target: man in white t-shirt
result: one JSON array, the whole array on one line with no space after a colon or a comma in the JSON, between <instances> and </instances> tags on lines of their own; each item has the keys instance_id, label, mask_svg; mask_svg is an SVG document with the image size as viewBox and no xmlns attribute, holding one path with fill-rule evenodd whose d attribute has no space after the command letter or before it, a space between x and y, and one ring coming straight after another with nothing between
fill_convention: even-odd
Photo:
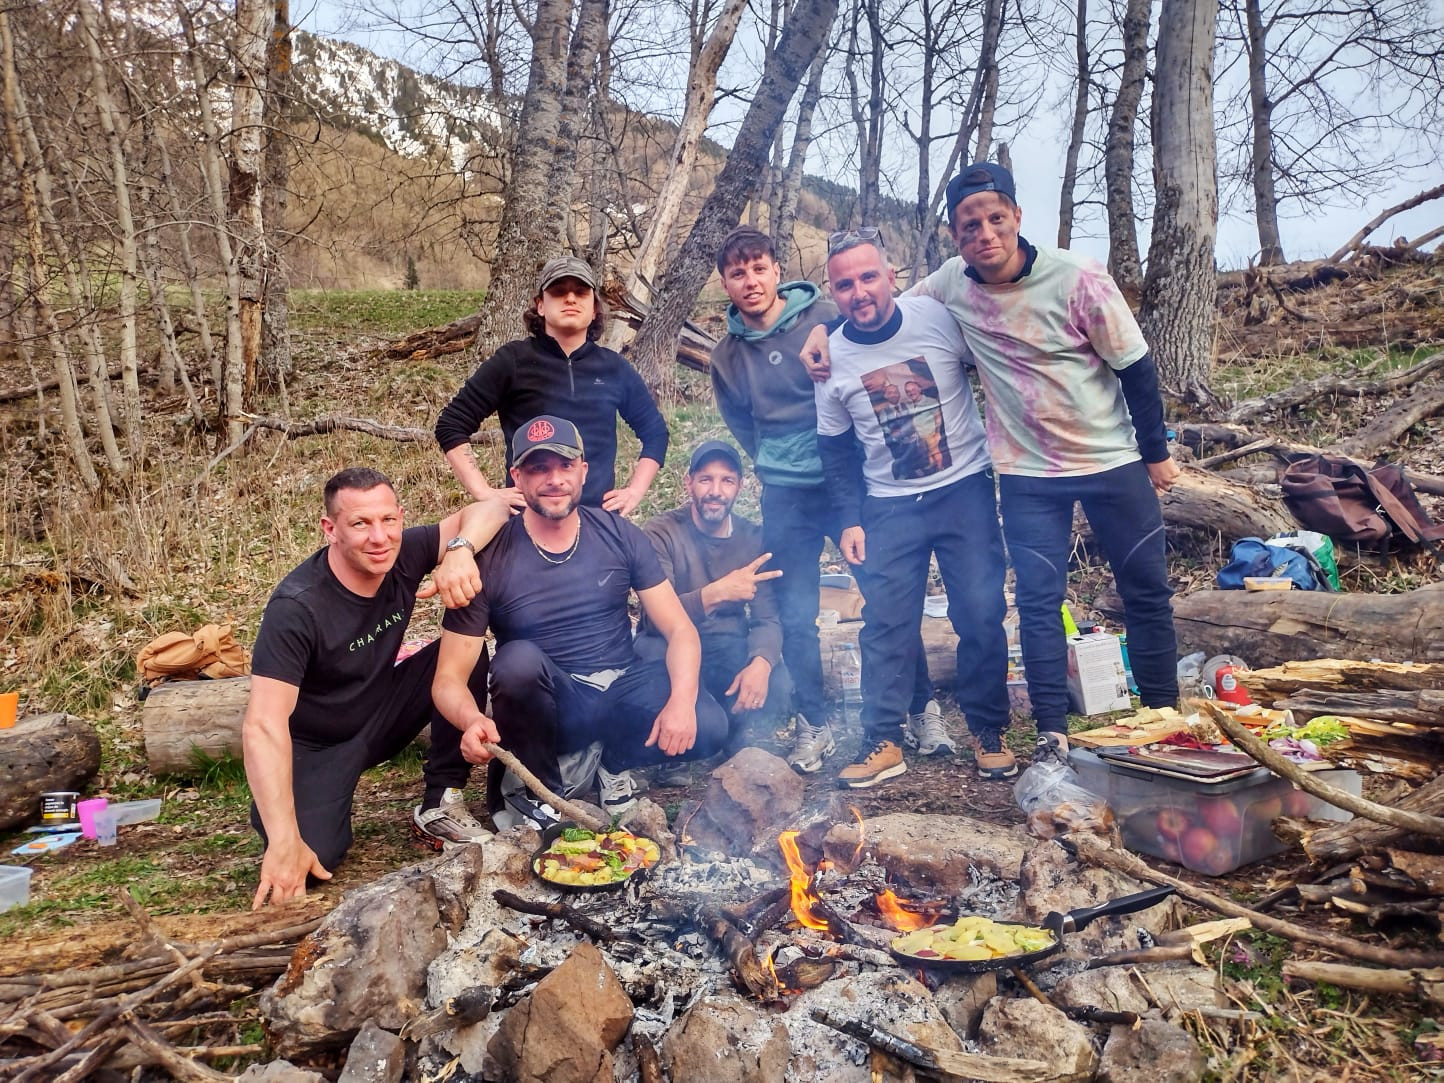
<instances>
[{"instance_id":1,"label":"man in white t-shirt","mask_svg":"<svg viewBox=\"0 0 1444 1083\"><path fill-rule=\"evenodd\" d=\"M864 745L856 761L839 772L841 786L867 788L907 771L901 747L930 563L934 553L948 594L949 616L958 635L956 694L975 741L980 774L989 779L1016 775L1017 765L1000 740L1008 721L1003 551L985 435L963 365L967 347L946 307L928 298L893 298L895 279L876 229L836 232L829 240L828 279L832 296L847 321L830 335L831 376L816 387L819 451L835 504L841 509L843 556L858 569L865 600L862 635ZM864 450L860 472L852 451L854 436Z\"/></svg>"}]
</instances>

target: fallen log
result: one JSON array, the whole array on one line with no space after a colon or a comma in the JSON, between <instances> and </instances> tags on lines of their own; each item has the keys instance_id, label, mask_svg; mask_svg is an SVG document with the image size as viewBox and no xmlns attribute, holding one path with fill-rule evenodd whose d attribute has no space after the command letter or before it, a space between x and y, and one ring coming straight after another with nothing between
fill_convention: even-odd
<instances>
[{"instance_id":1,"label":"fallen log","mask_svg":"<svg viewBox=\"0 0 1444 1083\"><path fill-rule=\"evenodd\" d=\"M1164 521L1169 527L1187 527L1234 538L1249 536L1264 537L1296 528L1296 521L1280 500L1263 494L1246 486L1193 466L1185 466L1171 490L1160 497Z\"/></svg>"},{"instance_id":2,"label":"fallen log","mask_svg":"<svg viewBox=\"0 0 1444 1083\"><path fill-rule=\"evenodd\" d=\"M1284 963L1281 974L1286 981L1296 980L1316 983L1325 982L1339 987L1389 995L1411 995L1438 1003L1444 1003L1444 968L1425 968L1405 970L1384 970L1339 964L1292 960Z\"/></svg>"},{"instance_id":3,"label":"fallen log","mask_svg":"<svg viewBox=\"0 0 1444 1083\"><path fill-rule=\"evenodd\" d=\"M1417 383L1444 367L1444 352L1438 352L1409 367L1378 378L1352 377L1331 373L1281 389L1261 397L1237 403L1224 414L1225 421L1237 423L1259 416L1284 412L1297 407L1316 404L1325 397L1372 397L1393 393ZM1255 442L1274 445L1267 437Z\"/></svg>"},{"instance_id":4,"label":"fallen log","mask_svg":"<svg viewBox=\"0 0 1444 1083\"><path fill-rule=\"evenodd\" d=\"M432 430L386 424L369 419L330 415L304 421L297 421L272 415L259 415L242 411L234 415L251 426L280 432L288 439L328 434L340 431L355 431L391 441L413 443L433 443L436 438ZM472 434L469 438L471 444L501 443L501 430L489 428Z\"/></svg>"},{"instance_id":5,"label":"fallen log","mask_svg":"<svg viewBox=\"0 0 1444 1083\"><path fill-rule=\"evenodd\" d=\"M1410 662L1402 663L1329 658L1307 660L1289 660L1278 666L1254 669L1240 673L1238 678L1256 702L1271 703L1305 689L1321 692L1374 691L1389 688L1407 690L1444 689L1444 665L1433 665Z\"/></svg>"},{"instance_id":6,"label":"fallen log","mask_svg":"<svg viewBox=\"0 0 1444 1083\"><path fill-rule=\"evenodd\" d=\"M41 794L53 791L81 791L100 768L100 742L91 724L83 719L59 713L24 716L12 727L0 731L0 831L39 821Z\"/></svg>"},{"instance_id":7,"label":"fallen log","mask_svg":"<svg viewBox=\"0 0 1444 1083\"><path fill-rule=\"evenodd\" d=\"M1320 715L1337 715L1356 716L1378 721L1407 723L1413 725L1444 730L1444 691L1430 690L1407 691L1387 690L1360 692L1329 692L1302 690L1272 704L1279 710L1292 710L1301 721Z\"/></svg>"},{"instance_id":8,"label":"fallen log","mask_svg":"<svg viewBox=\"0 0 1444 1083\"><path fill-rule=\"evenodd\" d=\"M705 908L698 914L697 922L722 949L744 988L764 1003L773 1003L781 997L780 988L775 974L758 960L752 942L720 912L714 908Z\"/></svg>"},{"instance_id":9,"label":"fallen log","mask_svg":"<svg viewBox=\"0 0 1444 1083\"><path fill-rule=\"evenodd\" d=\"M1405 659L1428 663L1444 662L1444 583L1436 583L1402 594L1333 593L1318 591L1281 591L1259 592L1204 590L1174 600L1174 618L1180 654L1201 650L1207 655L1236 654L1255 666L1275 666L1293 659L1338 658L1366 660L1379 657Z\"/></svg>"},{"instance_id":10,"label":"fallen log","mask_svg":"<svg viewBox=\"0 0 1444 1083\"><path fill-rule=\"evenodd\" d=\"M1337 263L1363 247L1366 240L1371 233L1390 218L1405 211L1444 196L1444 184L1423 191L1401 202L1382 211L1367 223L1340 248L1330 256L1328 262Z\"/></svg>"},{"instance_id":11,"label":"fallen log","mask_svg":"<svg viewBox=\"0 0 1444 1083\"><path fill-rule=\"evenodd\" d=\"M1329 824L1303 834L1301 843L1306 855L1315 864L1328 866L1353 860L1363 853L1375 852L1408 836L1410 832L1395 826L1361 819L1348 822ZM1444 774L1424 784L1398 800L1394 805L1395 809L1433 815L1444 813Z\"/></svg>"},{"instance_id":12,"label":"fallen log","mask_svg":"<svg viewBox=\"0 0 1444 1083\"><path fill-rule=\"evenodd\" d=\"M212 680L168 681L151 690L142 706L142 726L149 771L157 777L194 775L204 759L216 760L241 756L241 730L250 690L250 677L235 677Z\"/></svg>"}]
</instances>

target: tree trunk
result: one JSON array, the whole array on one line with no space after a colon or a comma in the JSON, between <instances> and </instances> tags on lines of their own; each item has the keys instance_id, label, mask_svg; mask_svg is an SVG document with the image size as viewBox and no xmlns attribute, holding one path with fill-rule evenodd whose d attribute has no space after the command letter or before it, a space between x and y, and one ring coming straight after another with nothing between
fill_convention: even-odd
<instances>
[{"instance_id":1,"label":"tree trunk","mask_svg":"<svg viewBox=\"0 0 1444 1083\"><path fill-rule=\"evenodd\" d=\"M1270 99L1267 82L1268 45L1267 34L1260 11L1260 0L1244 0L1247 30L1246 52L1248 67L1251 116L1251 178L1255 201L1255 214L1260 246L1259 265L1273 265L1285 262L1279 232L1277 202L1274 185L1272 116L1274 104Z\"/></svg>"},{"instance_id":2,"label":"tree trunk","mask_svg":"<svg viewBox=\"0 0 1444 1083\"><path fill-rule=\"evenodd\" d=\"M1138 247L1133 195L1135 128L1147 71L1151 0L1128 0L1122 30L1123 60L1118 91L1110 115L1104 155L1106 201L1109 242L1108 269L1120 288L1131 293L1141 289L1143 277Z\"/></svg>"},{"instance_id":3,"label":"tree trunk","mask_svg":"<svg viewBox=\"0 0 1444 1083\"><path fill-rule=\"evenodd\" d=\"M804 178L804 168L810 146L813 116L821 94L822 78L828 59L828 50L821 48L811 67L800 103L794 129L792 146L783 179L776 220L772 224L772 237L784 279L799 277L803 272L794 260L796 248L794 236L797 209Z\"/></svg>"},{"instance_id":4,"label":"tree trunk","mask_svg":"<svg viewBox=\"0 0 1444 1083\"><path fill-rule=\"evenodd\" d=\"M556 255L562 237L553 229L559 218L542 212L553 160L559 149L557 142L566 77L571 0L539 0L531 29L532 51L527 89L518 123L510 177L507 182L486 299L481 309L482 321L477 340L477 353L484 358L520 331L520 314L533 297L536 273L546 259Z\"/></svg>"},{"instance_id":5,"label":"tree trunk","mask_svg":"<svg viewBox=\"0 0 1444 1083\"><path fill-rule=\"evenodd\" d=\"M982 92L977 117L977 135L974 159L980 161L989 159L993 138L992 134L997 105L999 81L999 69L995 50L985 57L980 56L979 64L982 77Z\"/></svg>"},{"instance_id":6,"label":"tree trunk","mask_svg":"<svg viewBox=\"0 0 1444 1083\"><path fill-rule=\"evenodd\" d=\"M598 53L607 28L609 0L579 0L577 20L567 55L566 80L554 151L548 176L546 197L542 212L550 221L549 228L558 236L571 236L572 207L575 196L578 153L581 137L589 117L588 99L592 89ZM581 251L581 245L573 241L571 251Z\"/></svg>"},{"instance_id":7,"label":"tree trunk","mask_svg":"<svg viewBox=\"0 0 1444 1083\"><path fill-rule=\"evenodd\" d=\"M91 723L63 714L43 714L21 718L14 727L0 731L0 831L38 821L41 794L54 791L82 790L100 767L100 744ZM0 10L0 24L6 19L6 13Z\"/></svg>"},{"instance_id":8,"label":"tree trunk","mask_svg":"<svg viewBox=\"0 0 1444 1083\"><path fill-rule=\"evenodd\" d=\"M138 274L137 244L130 197L127 165L120 133L120 115L111 97L96 12L87 2L77 5L90 67L90 81L97 114L109 156L116 215L116 230L120 246L120 284L118 298L119 348L122 376L124 425L131 467L140 466L143 454L143 435L138 374L137 327L136 313Z\"/></svg>"},{"instance_id":9,"label":"tree trunk","mask_svg":"<svg viewBox=\"0 0 1444 1083\"><path fill-rule=\"evenodd\" d=\"M845 71L849 86L851 111L857 134L859 153L857 220L853 225L877 225L880 200L880 170L885 113L882 100L884 45L878 0L855 0L850 31ZM862 98L856 70L860 53L859 26L865 20L869 36L867 80L868 86L866 103Z\"/></svg>"},{"instance_id":10,"label":"tree trunk","mask_svg":"<svg viewBox=\"0 0 1444 1083\"><path fill-rule=\"evenodd\" d=\"M288 0L274 0L273 23L267 63L266 125L263 168L264 172L262 216L268 238L264 251L262 334L259 359L261 383L268 388L284 390L293 370L289 320L289 273L282 240L288 203L290 145L288 127L293 111L291 96L292 40Z\"/></svg>"},{"instance_id":11,"label":"tree trunk","mask_svg":"<svg viewBox=\"0 0 1444 1083\"><path fill-rule=\"evenodd\" d=\"M211 759L242 756L241 728L249 697L250 677L237 677L215 680L194 680L166 682L153 689L143 703L142 724L149 771L157 777L191 774L196 770L199 754Z\"/></svg>"},{"instance_id":12,"label":"tree trunk","mask_svg":"<svg viewBox=\"0 0 1444 1083\"><path fill-rule=\"evenodd\" d=\"M1214 254L1218 207L1212 87L1213 51L1217 0L1164 0L1161 12L1153 112L1155 196L1153 228L1140 322L1158 365L1161 384L1186 401L1213 403L1208 384L1213 354L1216 313L1216 273Z\"/></svg>"},{"instance_id":13,"label":"tree trunk","mask_svg":"<svg viewBox=\"0 0 1444 1083\"><path fill-rule=\"evenodd\" d=\"M695 53L688 78L683 114L670 154L668 172L658 193L646 234L642 239L628 282L629 291L639 296L642 282L655 285L657 270L677 221L692 175L701 138L706 128L713 106L719 68L729 51L746 5L745 0L726 0L725 5L703 46Z\"/></svg>"},{"instance_id":14,"label":"tree trunk","mask_svg":"<svg viewBox=\"0 0 1444 1083\"><path fill-rule=\"evenodd\" d=\"M1444 661L1444 584L1433 584L1404 594L1388 595L1310 591L1262 592L1204 590L1174 599L1173 609L1180 653L1236 654L1255 667L1277 666L1294 659L1335 658L1366 660L1377 657L1404 658L1430 663Z\"/></svg>"},{"instance_id":15,"label":"tree trunk","mask_svg":"<svg viewBox=\"0 0 1444 1083\"><path fill-rule=\"evenodd\" d=\"M663 279L657 300L639 331L632 360L654 392L670 398L678 334L698 294L710 274L718 245L738 220L763 166L775 131L799 83L825 41L836 13L838 0L797 0L782 36L766 60L761 82L745 115L733 147L678 256Z\"/></svg>"},{"instance_id":16,"label":"tree trunk","mask_svg":"<svg viewBox=\"0 0 1444 1083\"><path fill-rule=\"evenodd\" d=\"M1070 248L1074 218L1078 163L1086 126L1088 111L1088 98L1091 82L1087 35L1087 0L1077 0L1075 40L1076 78L1073 120L1066 152L1060 199L1058 248Z\"/></svg>"},{"instance_id":17,"label":"tree trunk","mask_svg":"<svg viewBox=\"0 0 1444 1083\"><path fill-rule=\"evenodd\" d=\"M263 273L267 258L262 207L262 151L267 65L274 12L272 0L236 0L235 62L230 141L229 206L233 239L232 257L236 265L240 338L233 348L228 342L225 398L229 439L238 440L244 431L239 416L255 389L262 336L263 298Z\"/></svg>"},{"instance_id":18,"label":"tree trunk","mask_svg":"<svg viewBox=\"0 0 1444 1083\"><path fill-rule=\"evenodd\" d=\"M181 212L180 201L174 182L172 165L165 143L161 141L158 148L161 167L160 183L166 192L169 208L177 230L181 268L189 288L191 299L191 312L200 343L202 360L219 397L220 385L219 359L216 353L205 308L204 298L201 288L201 276L190 242L190 223Z\"/></svg>"}]
</instances>

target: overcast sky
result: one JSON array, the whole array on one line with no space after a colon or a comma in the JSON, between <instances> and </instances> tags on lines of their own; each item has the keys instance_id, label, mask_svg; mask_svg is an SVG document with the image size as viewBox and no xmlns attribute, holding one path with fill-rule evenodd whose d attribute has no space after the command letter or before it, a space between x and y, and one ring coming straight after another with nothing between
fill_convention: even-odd
<instances>
[{"instance_id":1,"label":"overcast sky","mask_svg":"<svg viewBox=\"0 0 1444 1083\"><path fill-rule=\"evenodd\" d=\"M1056 241L1059 197L1071 107L1056 104L1061 95L1050 90L1024 133L998 132L998 139L1008 139L1024 217L1023 232L1036 243L1051 244ZM1378 187L1362 203L1320 208L1301 208L1292 201L1280 205L1280 227L1285 254L1291 259L1319 258L1331 254L1380 211L1444 181L1444 166L1437 161L1406 175L1381 170ZM386 56L413 63L406 36L394 30L376 32L359 28L349 0L316 0L311 9L299 4L292 12L298 26L312 32L353 41ZM1243 267L1259 250L1255 226L1246 208L1224 209L1218 225L1217 263L1223 269ZM1397 236L1417 236L1444 224L1444 200L1436 200L1390 219L1369 240L1385 244ZM1106 229L1097 210L1079 210L1079 216L1092 215L1075 228L1072 247L1100 259L1107 259ZM855 163L830 171L828 161L844 161L848 153L830 154L824 142L809 156L808 172L825 175L844 184L856 185ZM711 135L726 146L743 106L734 102L730 108L718 109ZM1140 250L1146 255L1149 239L1147 221L1139 230ZM912 190L913 180L895 177L905 199ZM857 145L851 131L840 135L843 144ZM1434 8L1444 14L1444 0L1434 0Z\"/></svg>"}]
</instances>

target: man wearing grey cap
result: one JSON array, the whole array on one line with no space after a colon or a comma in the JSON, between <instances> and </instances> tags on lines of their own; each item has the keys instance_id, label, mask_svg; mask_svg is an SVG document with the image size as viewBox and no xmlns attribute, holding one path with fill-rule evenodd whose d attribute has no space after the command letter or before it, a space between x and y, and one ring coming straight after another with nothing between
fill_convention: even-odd
<instances>
[{"instance_id":1,"label":"man wearing grey cap","mask_svg":"<svg viewBox=\"0 0 1444 1083\"><path fill-rule=\"evenodd\" d=\"M668 440L667 425L639 374L620 355L597 344L606 316L591 267L576 257L560 257L547 262L540 272L535 299L521 314L529 337L509 342L479 366L439 416L434 432L457 481L478 500L492 491L469 446L470 437L487 417L497 413L508 449L506 469L514 465L509 448L520 424L543 413L562 416L576 424L586 443L589 471L582 503L627 515L637 507L664 461ZM616 420L620 415L642 443L638 459L625 486L616 485ZM513 508L520 510L524 502L516 488L503 489Z\"/></svg>"},{"instance_id":2,"label":"man wearing grey cap","mask_svg":"<svg viewBox=\"0 0 1444 1083\"><path fill-rule=\"evenodd\" d=\"M469 763L490 762L489 742L509 749L552 791L563 792L559 758L601 744L599 787L602 806L611 814L624 814L637 799L629 770L670 759L708 757L721 746L727 731L726 715L699 684L699 638L643 531L617 514L579 504L588 472L582 436L569 420L544 414L519 425L512 442L512 479L526 505L475 558L483 589L468 605L445 616L432 692L437 710L462 732L461 753ZM503 799L515 817L543 827L555 811L499 784L499 771L488 775L488 805L495 820ZM647 621L666 643L663 658L644 658L635 651L628 605L634 592ZM490 631L497 642L490 674L490 716L466 683Z\"/></svg>"},{"instance_id":3,"label":"man wearing grey cap","mask_svg":"<svg viewBox=\"0 0 1444 1083\"><path fill-rule=\"evenodd\" d=\"M772 582L784 572L760 570L773 556L764 551L760 526L731 511L744 480L740 454L729 442L709 439L694 449L685 479L686 503L649 521L644 529L702 642L702 683L718 702L729 708L733 719L729 746L745 745L748 724L759 712L781 714L788 692L776 671L781 662L782 630ZM639 654L656 649L661 642L647 620L643 621L638 646ZM658 778L664 784L682 781L680 771Z\"/></svg>"}]
</instances>

